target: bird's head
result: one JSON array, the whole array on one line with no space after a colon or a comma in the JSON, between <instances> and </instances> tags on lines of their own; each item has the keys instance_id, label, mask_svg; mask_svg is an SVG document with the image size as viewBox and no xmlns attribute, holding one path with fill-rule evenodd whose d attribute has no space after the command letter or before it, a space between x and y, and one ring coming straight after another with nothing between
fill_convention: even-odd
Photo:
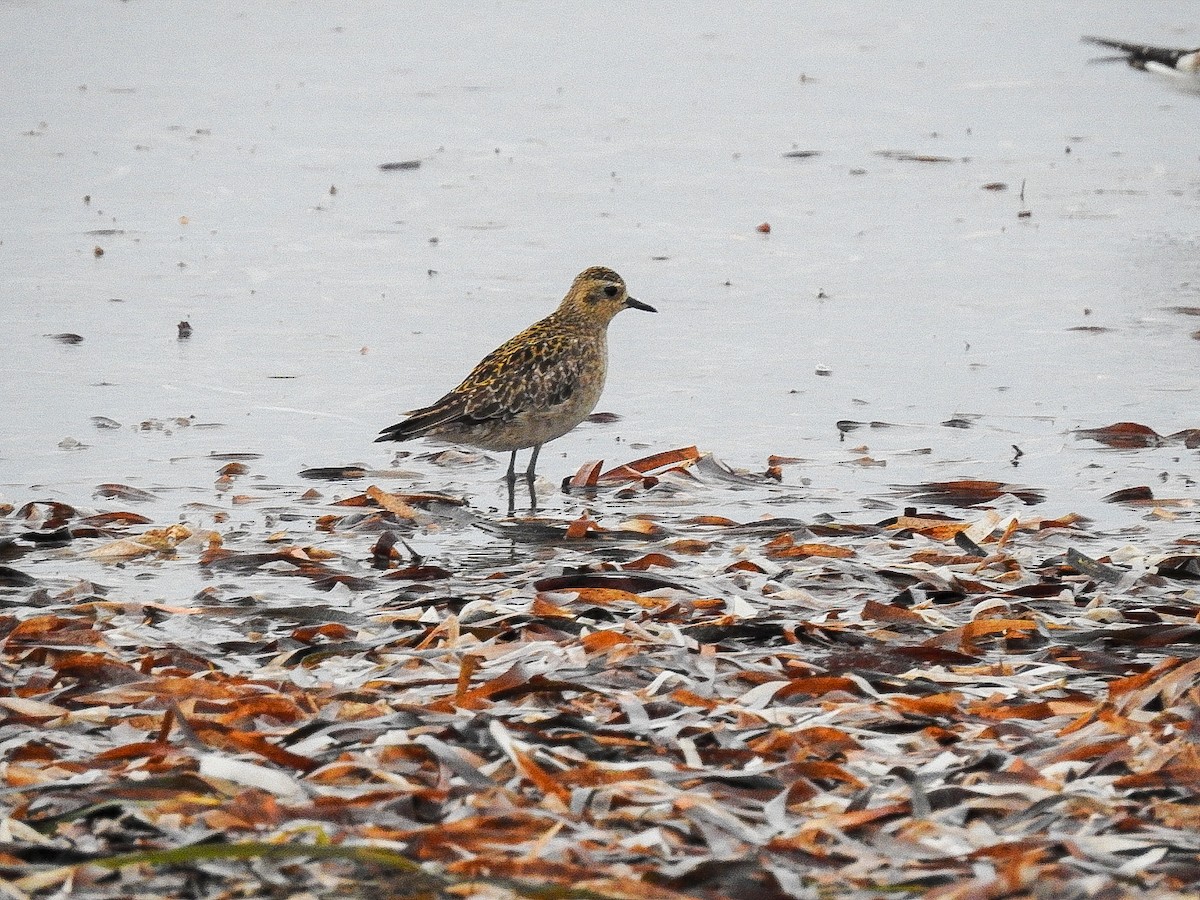
<instances>
[{"instance_id":1,"label":"bird's head","mask_svg":"<svg viewBox=\"0 0 1200 900\"><path fill-rule=\"evenodd\" d=\"M606 326L617 313L627 308L632 308L655 313L655 308L628 295L624 280L612 269L597 266L586 269L575 278L558 311L558 315L573 320Z\"/></svg>"}]
</instances>

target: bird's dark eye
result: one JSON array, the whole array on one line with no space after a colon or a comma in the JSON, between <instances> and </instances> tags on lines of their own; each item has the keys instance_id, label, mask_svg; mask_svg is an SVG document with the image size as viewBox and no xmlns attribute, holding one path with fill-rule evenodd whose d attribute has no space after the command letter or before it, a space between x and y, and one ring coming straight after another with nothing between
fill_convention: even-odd
<instances>
[{"instance_id":1,"label":"bird's dark eye","mask_svg":"<svg viewBox=\"0 0 1200 900\"><path fill-rule=\"evenodd\" d=\"M614 285L609 285L604 288L604 292L605 296L611 298L617 296L619 289Z\"/></svg>"}]
</instances>

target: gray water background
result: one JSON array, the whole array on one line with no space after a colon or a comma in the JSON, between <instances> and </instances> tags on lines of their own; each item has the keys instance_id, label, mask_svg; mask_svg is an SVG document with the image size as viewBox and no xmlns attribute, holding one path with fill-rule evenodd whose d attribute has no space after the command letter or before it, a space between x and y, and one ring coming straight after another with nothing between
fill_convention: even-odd
<instances>
[{"instance_id":1,"label":"gray water background","mask_svg":"<svg viewBox=\"0 0 1200 900\"><path fill-rule=\"evenodd\" d=\"M633 3L335 4L76 0L0 3L0 186L0 501L54 498L87 505L98 482L122 482L160 492L159 521L196 496L211 500L216 453L257 452L252 472L264 483L298 484L301 468L356 462L387 469L395 446L372 444L376 431L453 386L483 353L551 309L585 265L612 265L659 315L626 312L612 324L609 384L599 408L622 416L616 424L584 426L544 449L539 470L554 484L589 458L617 461L693 443L735 466L761 471L769 453L796 456L773 514L847 511L896 483L970 476L1032 484L1049 492L1044 515L1082 512L1119 526L1145 515L1100 502L1113 489L1147 483L1161 496L1197 499L1195 450L1110 451L1070 432L1130 419L1165 433L1196 426L1200 320L1174 308L1200 305L1200 99L1123 66L1091 66L1082 33L1185 46L1200 44L1192 3L700 3L666 7ZM424 484L501 504L498 466L424 471ZM839 436L839 419L905 424ZM888 158L880 150L951 157L943 164ZM420 159L419 169L384 173L379 163ZM75 346L47 337L64 331L84 336ZM942 427L953 416L969 417L971 429ZM177 340L178 321L191 322L192 338ZM887 466L850 464L864 453Z\"/></svg>"}]
</instances>

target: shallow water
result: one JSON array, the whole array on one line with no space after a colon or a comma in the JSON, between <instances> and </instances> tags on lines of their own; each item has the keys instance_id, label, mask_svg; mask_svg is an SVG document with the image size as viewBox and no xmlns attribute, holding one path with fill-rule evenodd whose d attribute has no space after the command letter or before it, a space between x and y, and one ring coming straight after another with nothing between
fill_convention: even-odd
<instances>
[{"instance_id":1,"label":"shallow water","mask_svg":"<svg viewBox=\"0 0 1200 900\"><path fill-rule=\"evenodd\" d=\"M1199 44L1187 4L1079 3L1066 12L1040 4L791 4L781 10L715 4L649 16L642 7L496 3L483 8L140 3L11 3L0 7L7 126L0 135L0 169L6 189L0 249L5 388L0 397L0 502L50 497L87 504L101 481L156 488L160 523L191 499L214 503L215 453L254 452L253 479L301 488L301 468L356 462L387 469L395 447L370 443L378 430L452 386L485 351L551 309L580 268L611 264L659 315L624 314L612 324L610 381L600 407L623 417L617 424L584 426L542 452L543 500L552 510L576 504L552 488L589 458L617 461L693 443L735 465L761 471L772 452L806 459L786 469L773 514L852 513L893 484L964 477L1028 483L1047 491L1046 516L1079 511L1114 527L1138 526L1145 513L1100 502L1111 490L1147 483L1158 496L1196 500L1196 450L1109 451L1070 432L1131 419L1165 434L1195 426L1200 319L1173 309L1200 306L1197 151L1188 126L1200 101L1123 66L1090 66L1081 33L1184 46ZM481 507L502 506L502 464L446 469L406 459L421 485L468 495ZM906 427L839 433L838 420L889 421ZM1184 508L1161 536L1193 529L1195 513ZM880 150L949 157L946 163L891 158ZM379 163L420 159L420 169L382 172ZM71 346L48 337L66 331L84 338ZM967 416L967 430L940 425Z\"/></svg>"}]
</instances>

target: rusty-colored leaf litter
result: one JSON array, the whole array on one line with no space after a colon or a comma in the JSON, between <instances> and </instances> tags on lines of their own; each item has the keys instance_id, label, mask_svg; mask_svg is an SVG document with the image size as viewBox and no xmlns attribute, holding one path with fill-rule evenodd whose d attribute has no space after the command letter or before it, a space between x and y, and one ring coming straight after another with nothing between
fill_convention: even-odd
<instances>
[{"instance_id":1,"label":"rusty-colored leaf litter","mask_svg":"<svg viewBox=\"0 0 1200 900\"><path fill-rule=\"evenodd\" d=\"M298 483L283 495L236 485L253 461L220 467L209 502L188 504L180 521L162 518L156 494L113 482L55 502L27 496L0 508L0 897L201 897L980 898L1188 896L1200 878L1200 537L1143 550L1128 534L1103 534L1069 510L1038 511L1045 497L1037 488L982 481L938 482L897 489L912 508L883 519L798 521L758 511L740 518L700 510L728 492L777 489L786 458L773 458L761 474L736 471L691 447L622 462L587 461L564 484L576 515L502 519L440 490L385 490L362 467L316 469L320 490ZM1088 437L1145 444L1150 430L1117 425ZM1153 504L1149 489L1118 500Z\"/></svg>"}]
</instances>

